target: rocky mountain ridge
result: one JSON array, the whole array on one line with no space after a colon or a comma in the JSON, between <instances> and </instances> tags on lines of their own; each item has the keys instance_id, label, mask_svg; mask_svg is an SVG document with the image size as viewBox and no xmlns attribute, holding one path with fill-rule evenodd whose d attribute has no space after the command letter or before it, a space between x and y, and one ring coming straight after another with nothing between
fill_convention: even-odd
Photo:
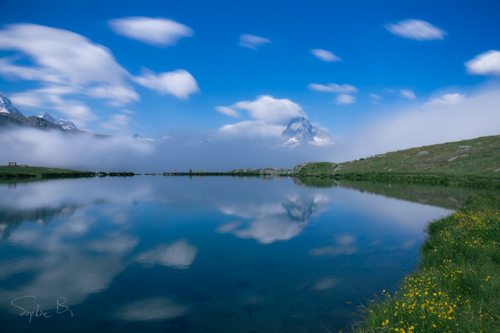
<instances>
[{"instance_id":1,"label":"rocky mountain ridge","mask_svg":"<svg viewBox=\"0 0 500 333\"><path fill-rule=\"evenodd\" d=\"M63 119L53 117L52 115L47 112L45 112L43 116L40 116L40 118L42 118L54 124L59 125L65 130L77 130L77 129L73 122Z\"/></svg>"}]
</instances>

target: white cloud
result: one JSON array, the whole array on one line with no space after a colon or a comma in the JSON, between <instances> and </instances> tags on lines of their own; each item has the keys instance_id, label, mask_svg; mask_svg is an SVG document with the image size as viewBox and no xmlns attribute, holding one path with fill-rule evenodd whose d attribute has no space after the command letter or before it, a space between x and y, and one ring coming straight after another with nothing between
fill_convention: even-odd
<instances>
[{"instance_id":1,"label":"white cloud","mask_svg":"<svg viewBox=\"0 0 500 333\"><path fill-rule=\"evenodd\" d=\"M233 124L229 124L223 126L216 131L219 136L228 137L226 136L237 137L279 137L286 128L286 126L277 125L269 124L262 120L256 120L252 121L248 120L249 121L244 121Z\"/></svg>"},{"instance_id":2,"label":"white cloud","mask_svg":"<svg viewBox=\"0 0 500 333\"><path fill-rule=\"evenodd\" d=\"M318 122L311 122L311 125L317 128L321 131L323 132L327 132L331 130L330 129L320 126L322 125Z\"/></svg>"},{"instance_id":3,"label":"white cloud","mask_svg":"<svg viewBox=\"0 0 500 333\"><path fill-rule=\"evenodd\" d=\"M0 75L27 80L33 80L41 82L44 87L17 94L15 101L20 105L58 110L69 116L82 122L98 119L82 101L63 100L61 95L77 94L110 100L112 104L121 104L139 100L139 95L126 83L129 73L117 63L109 49L93 42L81 35L65 30L32 24L11 24L0 31L0 50L18 51L27 56L33 62L28 65L17 65L15 62L19 57L5 57L0 59Z\"/></svg>"},{"instance_id":4,"label":"white cloud","mask_svg":"<svg viewBox=\"0 0 500 333\"><path fill-rule=\"evenodd\" d=\"M399 92L400 96L407 99L412 100L416 99L416 97L413 91L409 89L401 89Z\"/></svg>"},{"instance_id":5,"label":"white cloud","mask_svg":"<svg viewBox=\"0 0 500 333\"><path fill-rule=\"evenodd\" d=\"M140 77L134 77L118 64L110 50L102 45L96 44L85 37L66 30L31 24L12 24L4 27L0 32L0 50L17 51L28 58L32 63L15 63L21 59L18 55L0 58L0 75L19 79L39 81L43 87L12 95L16 104L30 107L57 110L69 117L78 127L83 128L86 121L96 121L97 117L83 101L73 99L65 100L64 95L76 95L108 100L108 105L121 106L136 101L140 101L140 97L129 84L129 80L137 81L138 83L162 93L168 93L185 100L190 94L199 91L198 84L191 74L184 70L157 74L147 73Z\"/></svg>"},{"instance_id":6,"label":"white cloud","mask_svg":"<svg viewBox=\"0 0 500 333\"><path fill-rule=\"evenodd\" d=\"M496 87L473 95L469 95L458 104L448 105L442 104L429 108L416 107L400 110L396 116L386 117L370 124L353 134L350 138L346 138L347 142L352 141L346 148L345 160L385 152L446 142L465 140L479 137L499 134L498 127L500 120L500 114L497 109L500 104L500 89Z\"/></svg>"},{"instance_id":7,"label":"white cloud","mask_svg":"<svg viewBox=\"0 0 500 333\"><path fill-rule=\"evenodd\" d=\"M248 120L223 126L217 130L217 135L220 137L279 137L291 120L305 114L301 107L297 104L288 99L277 99L271 96L265 95L259 96L253 101L244 101L238 102L229 107L219 107L215 108L220 112L227 113L237 112L233 109L240 109L247 110L249 115L256 120Z\"/></svg>"},{"instance_id":8,"label":"white cloud","mask_svg":"<svg viewBox=\"0 0 500 333\"><path fill-rule=\"evenodd\" d=\"M19 106L38 107L39 107L44 103L43 99L39 96L35 94L29 93L16 93L18 94L13 94L10 98L11 102L15 105Z\"/></svg>"},{"instance_id":9,"label":"white cloud","mask_svg":"<svg viewBox=\"0 0 500 333\"><path fill-rule=\"evenodd\" d=\"M111 105L119 106L130 103L134 101L139 101L140 97L133 89L121 86L101 85L102 86L93 87L86 90L85 93L88 96L105 99L109 99Z\"/></svg>"},{"instance_id":10,"label":"white cloud","mask_svg":"<svg viewBox=\"0 0 500 333\"><path fill-rule=\"evenodd\" d=\"M217 106L216 105L215 110L221 113L232 117L239 118L240 116L239 112L229 107L223 106Z\"/></svg>"},{"instance_id":11,"label":"white cloud","mask_svg":"<svg viewBox=\"0 0 500 333\"><path fill-rule=\"evenodd\" d=\"M350 104L355 103L355 97L350 95L342 94L340 94L335 100L336 103L339 104Z\"/></svg>"},{"instance_id":12,"label":"white cloud","mask_svg":"<svg viewBox=\"0 0 500 333\"><path fill-rule=\"evenodd\" d=\"M4 67L0 69L1 73L16 75L20 78L38 80L51 83L63 84L69 86L78 86L94 84L124 85L123 79L128 73L115 60L109 49L101 45L95 44L83 36L69 31L32 24L12 24L0 32L0 49L20 51L29 56L38 67L33 68L29 67L10 66L26 72L22 73L5 72ZM11 59L2 58L4 65L11 63Z\"/></svg>"},{"instance_id":13,"label":"white cloud","mask_svg":"<svg viewBox=\"0 0 500 333\"><path fill-rule=\"evenodd\" d=\"M425 107L430 107L444 105L453 105L458 104L466 100L466 95L462 95L458 93L453 93L455 94L446 94L444 95L440 98L431 98L428 102L423 105Z\"/></svg>"},{"instance_id":14,"label":"white cloud","mask_svg":"<svg viewBox=\"0 0 500 333\"><path fill-rule=\"evenodd\" d=\"M314 83L310 83L308 86L309 89L324 92L332 92L348 94L351 93L357 93L358 89L352 85L346 84L339 85L334 83L328 83L327 85L323 85Z\"/></svg>"},{"instance_id":15,"label":"white cloud","mask_svg":"<svg viewBox=\"0 0 500 333\"><path fill-rule=\"evenodd\" d=\"M272 42L268 39L252 35L246 34L240 36L240 40L238 43L240 46L257 50L258 47L264 45L262 44L270 43Z\"/></svg>"},{"instance_id":16,"label":"white cloud","mask_svg":"<svg viewBox=\"0 0 500 333\"><path fill-rule=\"evenodd\" d=\"M124 114L113 114L110 116L110 120L108 123L104 123L100 126L106 129L113 130L118 130L127 128L133 121L130 117Z\"/></svg>"},{"instance_id":17,"label":"white cloud","mask_svg":"<svg viewBox=\"0 0 500 333\"><path fill-rule=\"evenodd\" d=\"M376 100L382 100L383 98L381 96L374 94L369 94L369 97Z\"/></svg>"},{"instance_id":18,"label":"white cloud","mask_svg":"<svg viewBox=\"0 0 500 333\"><path fill-rule=\"evenodd\" d=\"M304 113L300 106L288 99L276 99L271 96L264 95L259 97L253 101L244 101L234 104L233 107L247 110L253 118L261 120L268 124L277 125L282 125L287 126L291 119L292 119L304 114Z\"/></svg>"},{"instance_id":19,"label":"white cloud","mask_svg":"<svg viewBox=\"0 0 500 333\"><path fill-rule=\"evenodd\" d=\"M486 75L500 75L500 51L491 50L478 55L474 58L466 62L465 65L467 68L467 72L471 74Z\"/></svg>"},{"instance_id":20,"label":"white cloud","mask_svg":"<svg viewBox=\"0 0 500 333\"><path fill-rule=\"evenodd\" d=\"M10 98L13 103L20 106L25 106L38 108L55 110L63 114L76 124L78 128L83 128L86 122L97 120L97 116L93 113L87 105L80 101L76 100L67 100L62 98L57 94L51 94L49 88L47 92L43 89L37 89L15 94ZM64 94L63 89L59 93Z\"/></svg>"},{"instance_id":21,"label":"white cloud","mask_svg":"<svg viewBox=\"0 0 500 333\"><path fill-rule=\"evenodd\" d=\"M173 20L161 18L135 17L129 17L125 18L108 20L108 23L111 28L116 34L132 39L140 41L153 46L165 47L177 44L178 40L183 37L191 37L194 35L194 31L190 28Z\"/></svg>"},{"instance_id":22,"label":"white cloud","mask_svg":"<svg viewBox=\"0 0 500 333\"><path fill-rule=\"evenodd\" d=\"M396 35L404 38L422 41L425 40L442 40L447 33L441 29L436 27L429 23L425 21L412 19L400 21L395 24L388 24L384 27L390 32Z\"/></svg>"},{"instance_id":23,"label":"white cloud","mask_svg":"<svg viewBox=\"0 0 500 333\"><path fill-rule=\"evenodd\" d=\"M181 99L187 99L189 95L200 91L197 82L191 74L185 70L181 69L178 69L171 72L165 72L156 74L149 70L145 69L141 76L132 78L134 81L139 84L163 94L171 94Z\"/></svg>"},{"instance_id":24,"label":"white cloud","mask_svg":"<svg viewBox=\"0 0 500 333\"><path fill-rule=\"evenodd\" d=\"M338 56L331 52L326 50L318 49L314 49L310 50L311 55L312 54L317 58L323 61L328 62L334 62L341 61L341 60Z\"/></svg>"}]
</instances>

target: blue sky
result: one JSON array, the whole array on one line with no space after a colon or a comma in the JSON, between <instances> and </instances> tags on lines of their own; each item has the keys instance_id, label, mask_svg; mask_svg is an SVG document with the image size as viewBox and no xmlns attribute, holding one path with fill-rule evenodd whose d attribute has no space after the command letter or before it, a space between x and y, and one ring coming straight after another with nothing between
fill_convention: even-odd
<instances>
[{"instance_id":1,"label":"blue sky","mask_svg":"<svg viewBox=\"0 0 500 333\"><path fill-rule=\"evenodd\" d=\"M375 122L393 119L410 112L421 112L430 117L428 107L454 106L486 91L497 91L500 72L500 2L496 1L250 1L50 1L1 0L0 7L0 88L25 115L41 115L46 111L58 117L73 120L79 128L103 134L138 133L145 137L196 135L214 139L233 136L246 137L277 137L290 118L300 112L307 114L311 121L331 135L346 140L354 132ZM487 129L469 135L492 134ZM494 106L488 115L500 113Z\"/></svg>"}]
</instances>

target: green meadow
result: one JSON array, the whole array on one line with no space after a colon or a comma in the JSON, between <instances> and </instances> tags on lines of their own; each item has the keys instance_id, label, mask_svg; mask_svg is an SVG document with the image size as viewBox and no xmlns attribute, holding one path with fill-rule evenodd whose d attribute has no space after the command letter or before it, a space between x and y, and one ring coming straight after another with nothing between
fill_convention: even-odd
<instances>
[{"instance_id":1,"label":"green meadow","mask_svg":"<svg viewBox=\"0 0 500 333\"><path fill-rule=\"evenodd\" d=\"M447 217L429 223L426 229L427 238L420 250L421 256L418 270L406 277L401 283L400 288L394 291L388 290L368 303L363 305L362 319L355 325L354 330L358 332L396 332L400 333L419 332L500 332L500 195L493 193L472 195L461 210Z\"/></svg>"}]
</instances>

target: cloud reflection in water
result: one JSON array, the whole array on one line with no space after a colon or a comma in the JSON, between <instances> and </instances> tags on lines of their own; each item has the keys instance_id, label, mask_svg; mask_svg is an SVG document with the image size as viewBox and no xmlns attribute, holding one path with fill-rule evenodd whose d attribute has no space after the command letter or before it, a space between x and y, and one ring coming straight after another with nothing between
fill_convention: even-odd
<instances>
[{"instance_id":1,"label":"cloud reflection in water","mask_svg":"<svg viewBox=\"0 0 500 333\"><path fill-rule=\"evenodd\" d=\"M160 297L155 298L150 298L130 303L118 309L115 316L123 320L130 321L148 321L169 319L184 315L189 312L189 306L177 304L168 298Z\"/></svg>"},{"instance_id":2,"label":"cloud reflection in water","mask_svg":"<svg viewBox=\"0 0 500 333\"><path fill-rule=\"evenodd\" d=\"M162 244L156 247L155 249L141 253L135 256L134 260L147 265L157 265L155 264L181 269L187 269L191 265L195 258L198 251L197 247L189 244L184 238L175 242L170 245Z\"/></svg>"},{"instance_id":3,"label":"cloud reflection in water","mask_svg":"<svg viewBox=\"0 0 500 333\"><path fill-rule=\"evenodd\" d=\"M307 224L311 215L320 208L328 203L330 199L324 195L319 195L302 197L303 196L288 197L281 201L281 205L272 205L267 202L262 204L260 207L254 203L240 203L239 206L233 205L229 208L224 206L219 209L226 214L235 215L244 218L254 218L246 228L238 229L241 223L239 222L231 222L218 227L216 230L219 233L230 233L240 238L252 238L263 244L269 244L278 241L286 241L300 234Z\"/></svg>"}]
</instances>

